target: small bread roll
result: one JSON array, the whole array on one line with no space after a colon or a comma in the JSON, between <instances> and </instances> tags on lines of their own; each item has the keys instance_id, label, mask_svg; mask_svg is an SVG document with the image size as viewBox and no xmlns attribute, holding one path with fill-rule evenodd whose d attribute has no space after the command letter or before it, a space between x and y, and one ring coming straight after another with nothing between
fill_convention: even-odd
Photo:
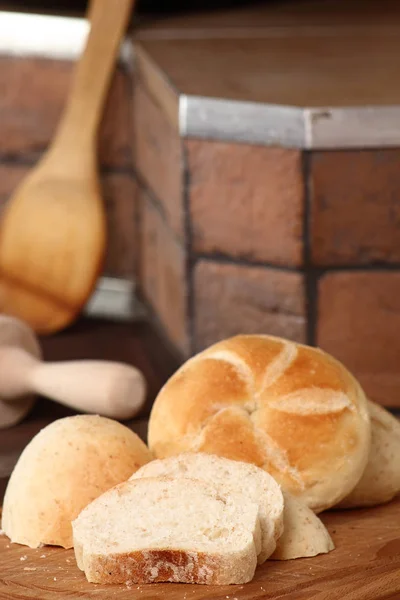
<instances>
[{"instance_id":1,"label":"small bread roll","mask_svg":"<svg viewBox=\"0 0 400 600\"><path fill-rule=\"evenodd\" d=\"M283 535L278 540L276 549L271 558L273 560L289 560L299 558L316 556L316 555L332 551L335 547L331 538L327 530L321 520L303 503L286 492L284 494L284 511L283 515L284 525Z\"/></svg>"},{"instance_id":2,"label":"small bread roll","mask_svg":"<svg viewBox=\"0 0 400 600\"><path fill-rule=\"evenodd\" d=\"M299 497L316 512L333 506L350 493L361 477L367 463L370 444L370 420L365 396L359 384L343 365L321 350L265 335L239 335L216 344L188 361L173 375L160 392L153 407L149 424L149 446L158 459L188 451L201 451L256 464L270 473L284 489Z\"/></svg>"},{"instance_id":3,"label":"small bread roll","mask_svg":"<svg viewBox=\"0 0 400 600\"><path fill-rule=\"evenodd\" d=\"M12 474L5 494L1 526L6 535L14 542L35 548L45 544L61 546L68 548L72 547L72 522L86 505L113 486L124 481L141 466L153 458L146 446L134 432L117 422L107 418L91 415L78 415L57 420L38 433L24 449Z\"/></svg>"},{"instance_id":4,"label":"small bread roll","mask_svg":"<svg viewBox=\"0 0 400 600\"><path fill-rule=\"evenodd\" d=\"M400 421L382 407L369 400L368 405L371 418L371 446L368 463L361 479L353 490L340 504L339 508L351 508L372 506L388 502L394 498L400 491L400 466L399 462L400 452Z\"/></svg>"}]
</instances>

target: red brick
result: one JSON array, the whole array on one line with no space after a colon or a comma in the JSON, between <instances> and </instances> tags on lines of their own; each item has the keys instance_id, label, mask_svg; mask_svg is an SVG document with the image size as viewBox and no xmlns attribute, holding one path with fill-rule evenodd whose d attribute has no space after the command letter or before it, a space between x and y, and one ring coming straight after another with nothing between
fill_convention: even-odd
<instances>
[{"instance_id":1,"label":"red brick","mask_svg":"<svg viewBox=\"0 0 400 600\"><path fill-rule=\"evenodd\" d=\"M195 342L197 351L221 339L240 333L264 333L276 335L303 342L306 334L305 311L305 294L303 276L299 273L257 267L218 263L202 259L195 267L194 285Z\"/></svg>"},{"instance_id":2,"label":"red brick","mask_svg":"<svg viewBox=\"0 0 400 600\"><path fill-rule=\"evenodd\" d=\"M99 134L99 152L101 164L108 167L131 167L133 162L132 157L132 132L133 128L132 115L132 93L130 75L119 68L115 73L111 83L108 97L104 108L104 112Z\"/></svg>"},{"instance_id":3,"label":"red brick","mask_svg":"<svg viewBox=\"0 0 400 600\"><path fill-rule=\"evenodd\" d=\"M315 264L324 265L360 265L377 262L400 262L400 204L399 200L400 178L400 150L394 149L380 150L321 152L313 154L311 165L311 237L312 259Z\"/></svg>"},{"instance_id":4,"label":"red brick","mask_svg":"<svg viewBox=\"0 0 400 600\"><path fill-rule=\"evenodd\" d=\"M183 188L182 147L179 135L155 101L141 85L136 85L134 92L134 159L136 168L146 183L148 187L155 195L162 206L168 223L177 235L182 239L184 230L183 199Z\"/></svg>"},{"instance_id":5,"label":"red brick","mask_svg":"<svg viewBox=\"0 0 400 600\"><path fill-rule=\"evenodd\" d=\"M400 272L367 272L338 272L326 274L319 282L319 312L317 339L319 345L338 358L358 377L365 390L372 399L390 406L400 406L400 372L399 368L400 346Z\"/></svg>"},{"instance_id":6,"label":"red brick","mask_svg":"<svg viewBox=\"0 0 400 600\"><path fill-rule=\"evenodd\" d=\"M158 210L152 203L145 191L140 192L140 251L139 284L146 299L152 306L171 340L184 355L188 353L187 310L187 283L185 275L185 255L184 250L171 231Z\"/></svg>"},{"instance_id":7,"label":"red brick","mask_svg":"<svg viewBox=\"0 0 400 600\"><path fill-rule=\"evenodd\" d=\"M194 250L200 253L220 253L234 257L244 257L249 260L264 261L280 265L300 265L302 260L303 182L300 151L296 150L190 139L187 143L190 174L190 210Z\"/></svg>"},{"instance_id":8,"label":"red brick","mask_svg":"<svg viewBox=\"0 0 400 600\"><path fill-rule=\"evenodd\" d=\"M102 187L107 215L108 227L107 253L104 271L108 276L132 278L134 271L138 237L136 211L137 184L130 174L114 174L110 173L102 177Z\"/></svg>"},{"instance_id":9,"label":"red brick","mask_svg":"<svg viewBox=\"0 0 400 600\"><path fill-rule=\"evenodd\" d=\"M70 62L36 58L22 58L0 57L0 100L0 155L13 156L22 155L35 161L47 147L53 136L63 108L66 104L74 64ZM129 83L126 75L119 71L113 81L99 137L100 155L100 162L108 166L124 167L132 163L130 142L131 128L129 124L130 112L130 100Z\"/></svg>"}]
</instances>

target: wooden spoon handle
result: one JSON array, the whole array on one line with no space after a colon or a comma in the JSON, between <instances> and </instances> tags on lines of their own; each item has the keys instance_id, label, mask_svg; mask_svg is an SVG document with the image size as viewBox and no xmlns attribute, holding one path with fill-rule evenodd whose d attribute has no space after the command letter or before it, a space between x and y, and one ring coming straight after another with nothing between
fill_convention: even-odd
<instances>
[{"instance_id":1,"label":"wooden spoon handle","mask_svg":"<svg viewBox=\"0 0 400 600\"><path fill-rule=\"evenodd\" d=\"M134 0L91 0L88 16L91 26L84 52L77 65L66 109L60 122L59 129L52 147L53 151L61 144L65 153L65 144L80 154L81 146L94 141L117 55L122 37L127 25L132 8Z\"/></svg>"},{"instance_id":2,"label":"wooden spoon handle","mask_svg":"<svg viewBox=\"0 0 400 600\"><path fill-rule=\"evenodd\" d=\"M9 348L2 351L0 363L0 397L7 402L11 402L28 393L34 393L45 396L58 402L81 412L95 413L121 420L133 418L144 404L146 389L145 379L139 370L132 366L113 362L88 360L52 363L42 363L22 350L14 348Z\"/></svg>"}]
</instances>

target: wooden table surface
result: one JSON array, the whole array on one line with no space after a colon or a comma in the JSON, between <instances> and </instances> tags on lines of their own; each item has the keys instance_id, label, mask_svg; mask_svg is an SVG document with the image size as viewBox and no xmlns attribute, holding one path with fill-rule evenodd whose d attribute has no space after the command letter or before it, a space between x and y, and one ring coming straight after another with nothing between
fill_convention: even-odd
<instances>
[{"instance_id":1,"label":"wooden table surface","mask_svg":"<svg viewBox=\"0 0 400 600\"><path fill-rule=\"evenodd\" d=\"M282 600L398 600L400 596L400 498L387 505L362 511L347 511L326 513L322 516L336 544L336 549L329 554L307 559L283 562L269 561L257 569L256 576L251 583L241 586L200 586L177 584L157 584L136 586L116 585L108 586L89 584L76 566L73 551L46 547L35 550L10 543L6 536L0 536L0 600L25 600L33 598L44 600L74 600L86 598L125 600L136 598L144 600L253 600L257 599Z\"/></svg>"},{"instance_id":2,"label":"wooden table surface","mask_svg":"<svg viewBox=\"0 0 400 600\"><path fill-rule=\"evenodd\" d=\"M288 562L268 562L258 569L254 581L244 586L217 587L162 584L143 586L103 586L88 584L84 576L76 567L73 552L47 547L37 550L11 544L6 536L0 536L0 600L39 598L43 600L92 598L125 600L131 598L178 600L223 600L246 600L262 598L273 600L289 598L293 600L400 600L400 499L388 505L369 510L325 513L322 517L336 543L336 550L328 555ZM144 438L146 433L148 411L156 393L179 363L150 326L142 322L130 325L91 321L82 321L61 334L43 340L44 354L48 360L91 357L127 361L142 369L149 384L148 402L142 415L128 424ZM24 446L39 429L51 421L69 413L64 408L44 400L40 400L29 418L16 428L0 432L0 499L4 490L8 475Z\"/></svg>"}]
</instances>

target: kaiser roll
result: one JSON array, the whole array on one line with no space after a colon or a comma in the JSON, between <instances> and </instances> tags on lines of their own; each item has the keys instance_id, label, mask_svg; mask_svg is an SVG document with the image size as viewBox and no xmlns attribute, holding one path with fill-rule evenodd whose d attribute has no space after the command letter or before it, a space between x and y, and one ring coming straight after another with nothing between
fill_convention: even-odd
<instances>
[{"instance_id":1,"label":"kaiser roll","mask_svg":"<svg viewBox=\"0 0 400 600\"><path fill-rule=\"evenodd\" d=\"M370 421L366 398L359 384L342 364L321 350L274 337L263 335L238 335L214 345L187 361L170 379L159 393L152 410L149 425L149 445L156 457L162 458L187 451L201 451L255 464L269 472L287 491L300 498L316 512L329 508L349 494L361 477L367 463L370 445Z\"/></svg>"}]
</instances>

